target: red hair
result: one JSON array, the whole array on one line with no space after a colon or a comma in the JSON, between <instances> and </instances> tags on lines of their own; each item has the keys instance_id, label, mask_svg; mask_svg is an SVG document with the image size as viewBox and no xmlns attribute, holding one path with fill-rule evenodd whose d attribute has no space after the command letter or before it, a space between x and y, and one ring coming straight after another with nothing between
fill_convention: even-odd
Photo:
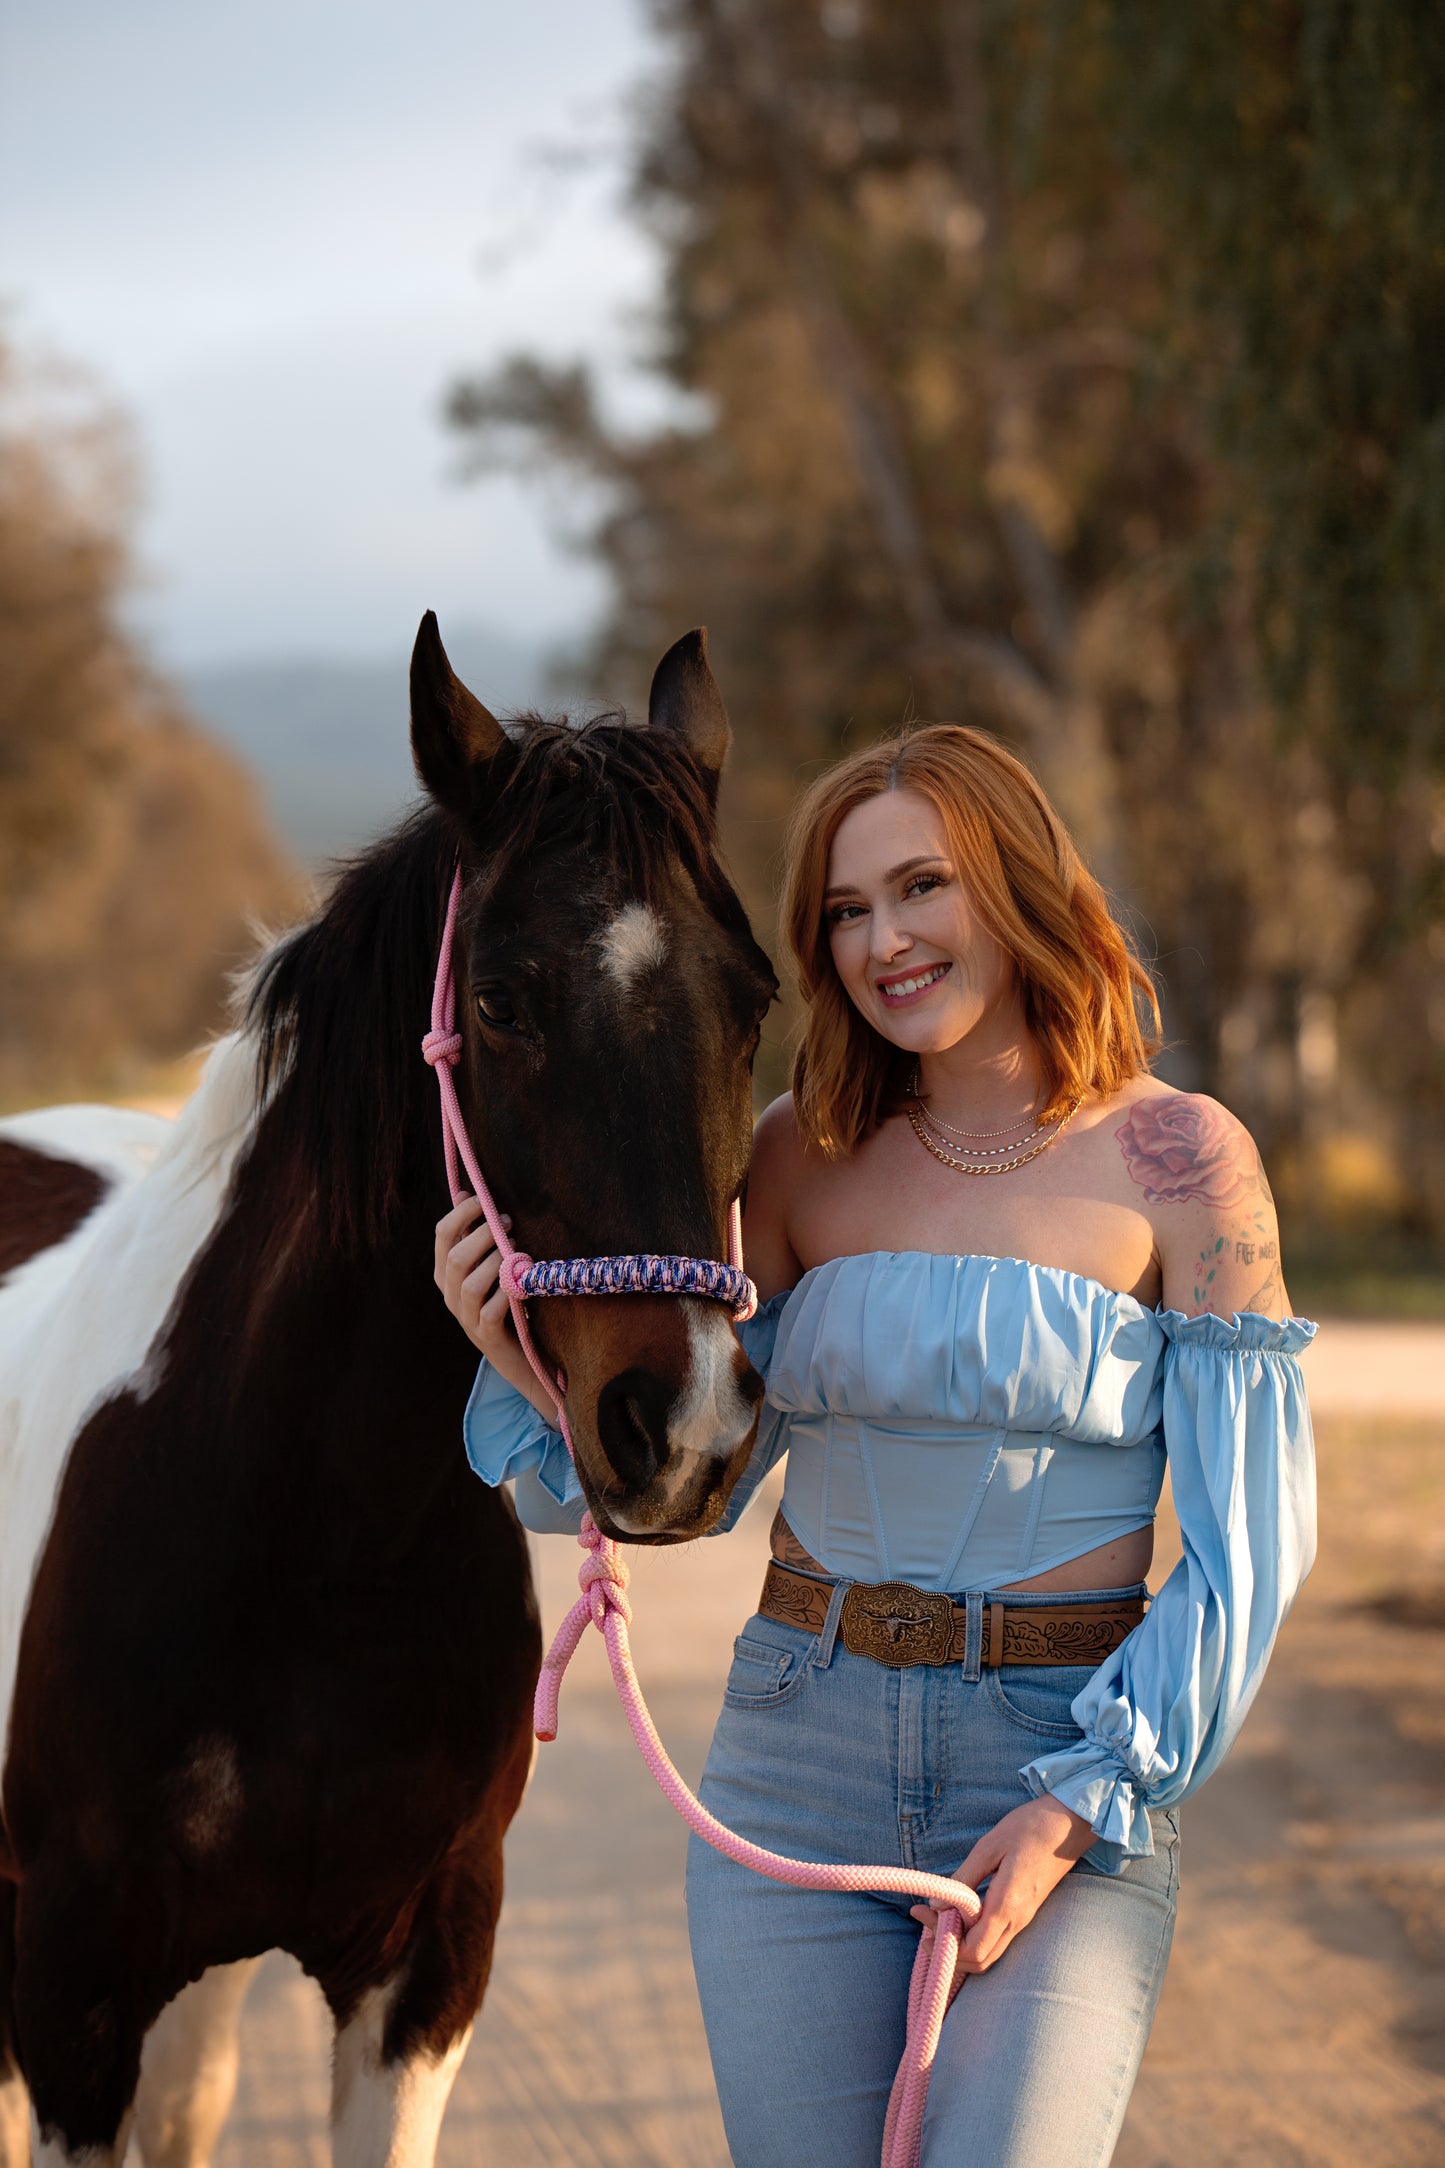
<instances>
[{"instance_id":1,"label":"red hair","mask_svg":"<svg viewBox=\"0 0 1445 2168\"><path fill-rule=\"evenodd\" d=\"M782 919L808 1013L791 1076L796 1113L804 1138L831 1156L845 1155L903 1099L910 1062L861 1016L836 976L824 901L833 838L846 815L875 794L906 787L929 799L941 819L955 863L982 922L1012 961L1044 1077L1045 1119L1091 1091L1107 1098L1148 1068L1160 1045L1158 997L1132 943L1038 782L1020 760L982 730L946 724L921 727L844 758L807 788L793 812L786 845Z\"/></svg>"}]
</instances>

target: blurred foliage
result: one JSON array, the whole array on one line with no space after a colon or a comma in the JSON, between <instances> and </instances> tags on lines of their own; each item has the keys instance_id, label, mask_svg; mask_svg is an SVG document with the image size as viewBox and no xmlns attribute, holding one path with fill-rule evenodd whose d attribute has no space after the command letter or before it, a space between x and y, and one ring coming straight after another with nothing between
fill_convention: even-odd
<instances>
[{"instance_id":1,"label":"blurred foliage","mask_svg":"<svg viewBox=\"0 0 1445 2168\"><path fill-rule=\"evenodd\" d=\"M131 1088L225 1021L228 972L254 948L251 915L292 917L303 899L298 878L272 839L248 775L185 719L172 693L147 670L119 623L119 605L132 574L127 531L134 483L124 432L76 379L25 371L0 347L0 1103Z\"/></svg>"},{"instance_id":2,"label":"blurred foliage","mask_svg":"<svg viewBox=\"0 0 1445 2168\"><path fill-rule=\"evenodd\" d=\"M732 851L766 925L780 818L803 775L910 714L964 718L1000 730L1029 757L1159 961L1175 1081L1217 1092L1254 1128L1297 1230L1445 1232L1445 907L1438 885L1445 835L1439 708L1441 270L1439 58L1423 6L1251 5L1185 0L1163 14L1108 0L657 0L673 65L639 106L632 200L665 249L666 290L649 360L678 396L670 425L629 433L605 414L587 367L522 357L454 388L448 411L475 464L559 477L601 512L576 535L612 572L615 606L585 663L599 692L639 697L652 659L687 624L706 621L739 739L727 801Z\"/></svg>"},{"instance_id":3,"label":"blurred foliage","mask_svg":"<svg viewBox=\"0 0 1445 2168\"><path fill-rule=\"evenodd\" d=\"M1445 18L1433 0L1300 0L1268 7L1246 0L1158 9L1136 0L1058 0L1051 26L1060 60L1095 70L1110 140L1145 191L1169 253L1171 365L1205 401L1214 443L1231 467L1232 530L1249 544L1259 637L1272 691L1287 709L1314 700L1310 726L1333 734L1333 758L1389 781L1422 757L1445 759L1445 108Z\"/></svg>"}]
</instances>

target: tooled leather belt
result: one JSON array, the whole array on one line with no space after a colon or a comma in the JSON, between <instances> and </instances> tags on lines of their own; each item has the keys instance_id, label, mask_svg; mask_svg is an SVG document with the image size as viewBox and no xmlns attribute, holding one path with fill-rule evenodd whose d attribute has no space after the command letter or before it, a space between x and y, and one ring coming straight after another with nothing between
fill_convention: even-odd
<instances>
[{"instance_id":1,"label":"tooled leather belt","mask_svg":"<svg viewBox=\"0 0 1445 2168\"><path fill-rule=\"evenodd\" d=\"M900 1582L848 1585L839 1620L839 1634L847 1650L896 1669L921 1664L944 1665L965 1660L969 1608L945 1595ZM998 1598L983 1604L980 1662L985 1666L1095 1664L1117 1649L1144 1617L1145 1603L1138 1598L1091 1603L1012 1605ZM763 1615L817 1634L824 1629L836 1582L811 1558L779 1511L772 1528L772 1555L758 1608Z\"/></svg>"}]
</instances>

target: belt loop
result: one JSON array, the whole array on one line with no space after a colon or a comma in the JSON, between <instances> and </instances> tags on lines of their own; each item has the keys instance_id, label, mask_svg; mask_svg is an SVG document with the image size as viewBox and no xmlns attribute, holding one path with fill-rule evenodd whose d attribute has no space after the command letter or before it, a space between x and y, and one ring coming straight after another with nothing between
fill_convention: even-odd
<instances>
[{"instance_id":1,"label":"belt loop","mask_svg":"<svg viewBox=\"0 0 1445 2168\"><path fill-rule=\"evenodd\" d=\"M835 1647L842 1610L851 1583L840 1580L833 1585L825 1620L819 1636L818 1648L814 1661L817 1668L828 1668Z\"/></svg>"},{"instance_id":2,"label":"belt loop","mask_svg":"<svg viewBox=\"0 0 1445 2168\"><path fill-rule=\"evenodd\" d=\"M982 1596L976 1593L966 1592L963 1599L966 1614L965 1643L963 1662L963 1678L969 1682L978 1681L980 1674L982 1634Z\"/></svg>"},{"instance_id":3,"label":"belt loop","mask_svg":"<svg viewBox=\"0 0 1445 2168\"><path fill-rule=\"evenodd\" d=\"M1004 1605L1001 1600L995 1599L989 1602L989 1626L987 1664L990 1669L1002 1666L1004 1639Z\"/></svg>"}]
</instances>

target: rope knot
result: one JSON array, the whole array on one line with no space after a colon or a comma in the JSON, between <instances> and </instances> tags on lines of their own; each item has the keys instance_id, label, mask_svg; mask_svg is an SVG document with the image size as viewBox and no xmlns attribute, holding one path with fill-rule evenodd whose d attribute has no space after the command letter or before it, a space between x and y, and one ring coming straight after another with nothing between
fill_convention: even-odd
<instances>
[{"instance_id":1,"label":"rope knot","mask_svg":"<svg viewBox=\"0 0 1445 2168\"><path fill-rule=\"evenodd\" d=\"M579 1585L589 1605L593 1621L601 1630L609 1611L615 1611L627 1623L631 1623L632 1609L627 1592L630 1576L629 1568L614 1544L597 1530L589 1515L582 1537L587 1549L579 1567Z\"/></svg>"},{"instance_id":2,"label":"rope knot","mask_svg":"<svg viewBox=\"0 0 1445 2168\"><path fill-rule=\"evenodd\" d=\"M511 1301L519 1302L525 1299L525 1291L522 1283L534 1264L533 1258L522 1250L514 1249L503 1259L499 1276L501 1289Z\"/></svg>"},{"instance_id":3,"label":"rope knot","mask_svg":"<svg viewBox=\"0 0 1445 2168\"><path fill-rule=\"evenodd\" d=\"M422 1053L427 1064L435 1069L441 1064L452 1066L457 1064L461 1056L463 1041L461 1034L454 1031L429 1030L422 1040Z\"/></svg>"}]
</instances>

